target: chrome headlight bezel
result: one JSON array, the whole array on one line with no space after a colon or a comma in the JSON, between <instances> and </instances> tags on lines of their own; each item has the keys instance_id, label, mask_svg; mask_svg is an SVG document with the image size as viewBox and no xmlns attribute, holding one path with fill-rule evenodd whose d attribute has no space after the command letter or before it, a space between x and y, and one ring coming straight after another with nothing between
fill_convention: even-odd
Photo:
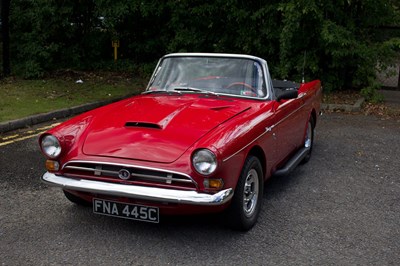
<instances>
[{"instance_id":1,"label":"chrome headlight bezel","mask_svg":"<svg viewBox=\"0 0 400 266\"><path fill-rule=\"evenodd\" d=\"M41 142L41 148L44 154L48 157L52 159L54 159L58 157L61 153L62 150L61 145L59 141L55 136L49 134L42 137Z\"/></svg>"},{"instance_id":2,"label":"chrome headlight bezel","mask_svg":"<svg viewBox=\"0 0 400 266\"><path fill-rule=\"evenodd\" d=\"M212 174L216 171L218 164L217 158L215 154L215 153L208 149L199 149L194 152L193 151L192 160L192 165L196 172L202 175L207 176L211 175Z\"/></svg>"}]
</instances>

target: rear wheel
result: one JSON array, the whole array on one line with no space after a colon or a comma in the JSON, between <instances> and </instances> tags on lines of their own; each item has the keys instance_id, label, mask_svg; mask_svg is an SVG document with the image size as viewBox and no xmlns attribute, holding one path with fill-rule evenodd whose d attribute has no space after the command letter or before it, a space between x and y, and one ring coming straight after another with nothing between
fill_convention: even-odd
<instances>
[{"instance_id":1,"label":"rear wheel","mask_svg":"<svg viewBox=\"0 0 400 266\"><path fill-rule=\"evenodd\" d=\"M263 196L263 173L260 161L257 157L249 156L246 160L237 184L231 204L228 209L228 223L233 229L246 231L252 228L256 222L261 208Z\"/></svg>"},{"instance_id":2,"label":"rear wheel","mask_svg":"<svg viewBox=\"0 0 400 266\"><path fill-rule=\"evenodd\" d=\"M314 141L314 131L315 123L313 117L310 117L310 119L307 125L306 136L305 135L304 147L309 148L309 150L307 154L304 158L301 163L306 163L310 160L312 152Z\"/></svg>"},{"instance_id":3,"label":"rear wheel","mask_svg":"<svg viewBox=\"0 0 400 266\"><path fill-rule=\"evenodd\" d=\"M78 197L71 193L67 191L63 190L65 197L70 201L77 205L82 206L91 206L91 203L82 199L83 198Z\"/></svg>"}]
</instances>

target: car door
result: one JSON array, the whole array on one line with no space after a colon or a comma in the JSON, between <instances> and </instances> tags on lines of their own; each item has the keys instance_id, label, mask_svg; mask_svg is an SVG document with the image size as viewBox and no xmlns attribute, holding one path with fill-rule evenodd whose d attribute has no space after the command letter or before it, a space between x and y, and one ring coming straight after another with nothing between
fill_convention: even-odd
<instances>
[{"instance_id":1,"label":"car door","mask_svg":"<svg viewBox=\"0 0 400 266\"><path fill-rule=\"evenodd\" d=\"M276 140L278 161L279 162L283 160L289 156L297 147L298 149L299 138L302 138L304 134L304 124L305 126L304 115L305 112L302 97L297 97L299 98L287 100L275 101L274 106L274 114L273 114L275 123L272 129L273 135Z\"/></svg>"}]
</instances>

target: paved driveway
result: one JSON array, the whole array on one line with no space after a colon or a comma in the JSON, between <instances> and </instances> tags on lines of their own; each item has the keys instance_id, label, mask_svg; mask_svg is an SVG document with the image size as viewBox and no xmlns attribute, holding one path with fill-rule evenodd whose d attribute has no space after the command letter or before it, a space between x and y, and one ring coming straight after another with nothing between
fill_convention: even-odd
<instances>
[{"instance_id":1,"label":"paved driveway","mask_svg":"<svg viewBox=\"0 0 400 266\"><path fill-rule=\"evenodd\" d=\"M240 233L226 229L219 216L201 216L172 218L162 217L163 223L156 225L94 215L89 208L77 207L67 201L59 189L49 187L39 182L39 176L44 172L43 159L37 147L37 140L33 138L0 146L0 265L7 265L399 265L400 254L400 122L393 120L383 120L371 116L330 114L322 116L317 128L317 139L312 159L308 164L298 167L290 176L273 179L265 185L264 204L258 224L248 233Z\"/></svg>"}]
</instances>

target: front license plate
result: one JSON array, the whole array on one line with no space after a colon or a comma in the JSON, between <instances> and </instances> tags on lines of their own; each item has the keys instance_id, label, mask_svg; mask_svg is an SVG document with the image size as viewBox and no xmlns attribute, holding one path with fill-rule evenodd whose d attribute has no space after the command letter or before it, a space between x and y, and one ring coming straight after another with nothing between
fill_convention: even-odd
<instances>
[{"instance_id":1,"label":"front license plate","mask_svg":"<svg viewBox=\"0 0 400 266\"><path fill-rule=\"evenodd\" d=\"M130 204L105 200L101 199L96 199L96 197L93 201L93 212L97 214L118 217L128 219L138 220L143 221L155 223L159 223L159 209L155 207L144 206L140 205Z\"/></svg>"}]
</instances>

